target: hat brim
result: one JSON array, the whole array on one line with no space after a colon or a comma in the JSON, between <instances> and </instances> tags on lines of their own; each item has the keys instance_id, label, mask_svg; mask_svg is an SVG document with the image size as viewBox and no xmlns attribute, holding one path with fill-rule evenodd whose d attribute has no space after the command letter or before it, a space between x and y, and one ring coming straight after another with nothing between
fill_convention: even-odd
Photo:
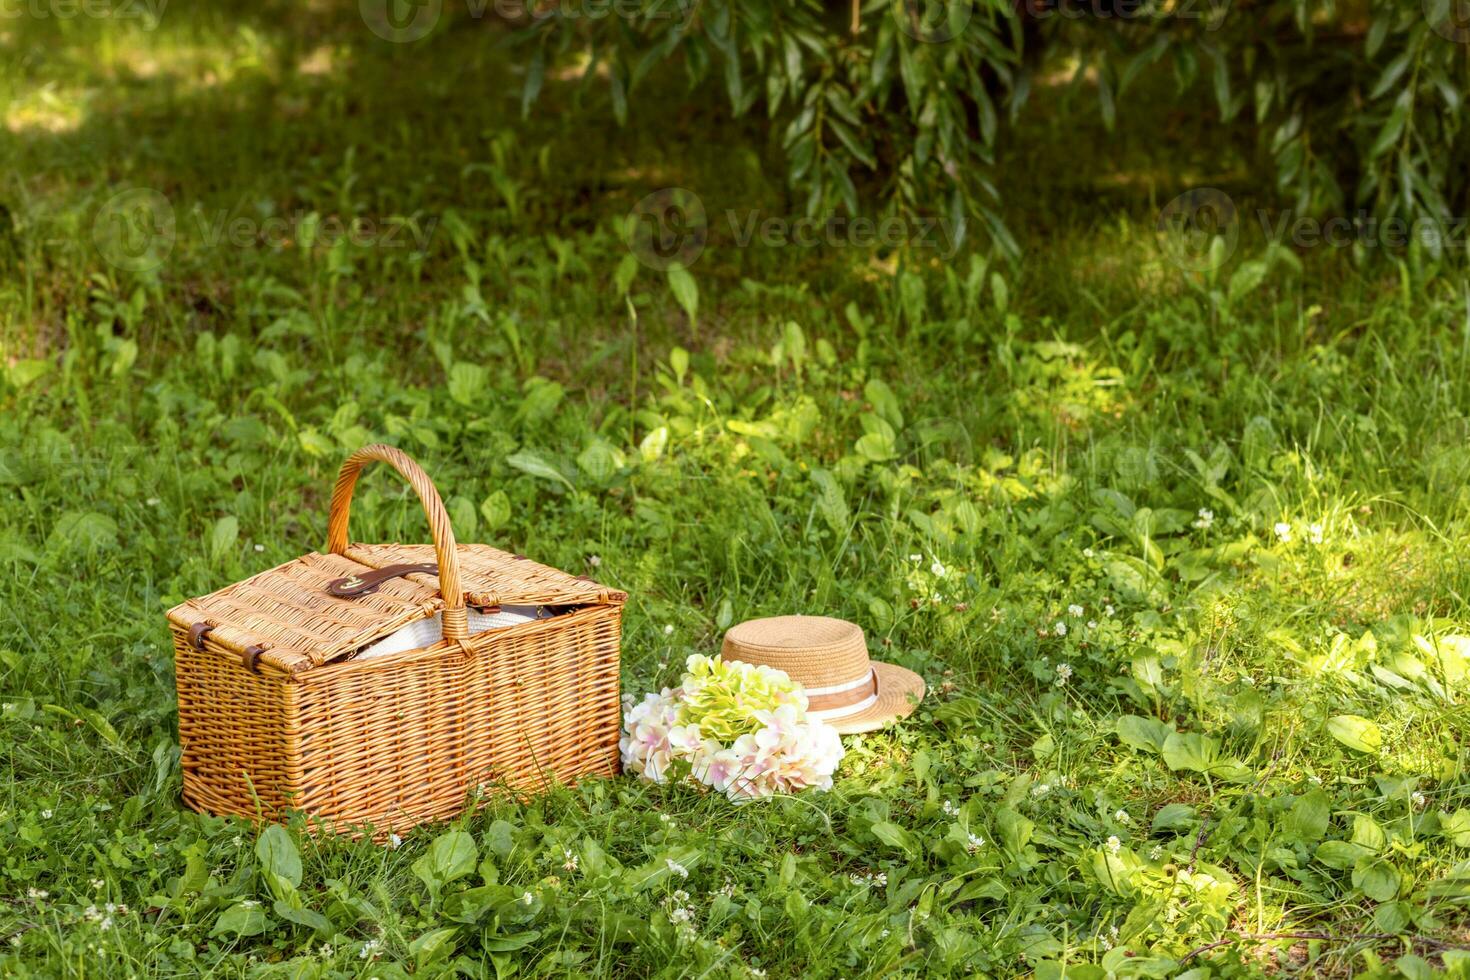
<instances>
[{"instance_id":1,"label":"hat brim","mask_svg":"<svg viewBox=\"0 0 1470 980\"><path fill-rule=\"evenodd\" d=\"M870 661L876 677L878 699L874 704L857 713L843 717L826 720L839 734L854 734L877 730L896 720L910 715L924 695L926 686L921 676L900 666L876 661Z\"/></svg>"}]
</instances>

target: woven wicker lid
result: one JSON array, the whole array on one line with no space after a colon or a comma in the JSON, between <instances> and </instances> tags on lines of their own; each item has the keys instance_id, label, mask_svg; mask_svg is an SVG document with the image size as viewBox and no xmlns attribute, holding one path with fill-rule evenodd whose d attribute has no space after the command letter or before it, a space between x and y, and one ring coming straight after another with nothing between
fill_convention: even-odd
<instances>
[{"instance_id":1,"label":"woven wicker lid","mask_svg":"<svg viewBox=\"0 0 1470 980\"><path fill-rule=\"evenodd\" d=\"M293 674L340 658L416 620L431 617L444 606L437 574L417 573L386 580L372 593L342 599L327 592L329 582L396 564L435 564L435 553L432 545L352 544L344 555L311 553L210 594L186 601L168 612L170 623L184 631L202 622L210 628L210 639L237 653L259 646L260 660ZM599 605L624 602L627 594L483 544L456 546L466 604L478 607L505 605Z\"/></svg>"},{"instance_id":2,"label":"woven wicker lid","mask_svg":"<svg viewBox=\"0 0 1470 980\"><path fill-rule=\"evenodd\" d=\"M426 472L408 455L394 446L371 444L351 453L338 472L328 516L328 553L313 553L172 609L168 615L173 628L201 649L213 644L239 655L249 668L263 662L293 674L335 660L414 621L440 614L445 640L462 641L468 639L467 606L532 605L601 605L624 602L627 594L485 545L459 545L440 495ZM364 468L375 461L391 466L415 490L428 522L433 545L355 544L347 535L354 489Z\"/></svg>"},{"instance_id":3,"label":"woven wicker lid","mask_svg":"<svg viewBox=\"0 0 1470 980\"><path fill-rule=\"evenodd\" d=\"M845 734L873 730L911 713L926 689L921 676L900 666L870 660L863 630L853 623L831 617L791 615L745 621L728 630L723 641L721 658L772 667L783 671L806 688L810 713Z\"/></svg>"}]
</instances>

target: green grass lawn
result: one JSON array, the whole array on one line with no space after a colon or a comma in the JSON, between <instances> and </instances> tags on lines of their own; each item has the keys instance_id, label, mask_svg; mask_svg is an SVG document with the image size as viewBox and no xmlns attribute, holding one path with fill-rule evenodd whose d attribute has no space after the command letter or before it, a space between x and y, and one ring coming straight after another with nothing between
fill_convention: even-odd
<instances>
[{"instance_id":1,"label":"green grass lawn","mask_svg":"<svg viewBox=\"0 0 1470 980\"><path fill-rule=\"evenodd\" d=\"M970 250L738 245L731 230L751 216L789 216L776 147L669 78L645 93L626 130L612 125L603 89L549 68L541 104L522 120L517 58L493 23L465 18L417 46L378 43L350 5L166 8L159 21L26 17L0 22L0 332L0 723L6 762L0 821L0 973L7 975L462 976L1221 976L1470 970L1470 300L1460 266L1403 250L1267 249L1252 218L1233 260L1216 274L1183 273L1157 245L1158 206L1197 182L1254 201L1247 154L1144 110L1109 140L1062 94L997 168L1024 262L988 264ZM328 489L343 456L371 440L403 446L437 478L462 541L485 541L626 590L624 690L657 688L743 618L798 611L857 620L879 656L923 673L931 694L903 726L851 739L834 791L732 807L722 797L617 778L487 807L451 827L423 828L394 848L293 830L291 848L259 847L256 828L183 809L167 607L324 545ZM687 283L629 259L620 224L636 200L672 184L701 195L712 234ZM159 263L120 261L107 202L126 187L161 196L175 216L172 245ZM384 473L359 489L352 533L361 540L428 540L417 502ZM355 243L331 232L354 218L375 230Z\"/></svg>"}]
</instances>

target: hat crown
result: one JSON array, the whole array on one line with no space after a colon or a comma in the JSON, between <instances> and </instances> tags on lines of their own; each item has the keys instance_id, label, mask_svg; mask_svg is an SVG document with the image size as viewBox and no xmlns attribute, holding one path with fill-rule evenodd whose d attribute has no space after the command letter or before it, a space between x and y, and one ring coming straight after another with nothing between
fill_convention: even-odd
<instances>
[{"instance_id":1,"label":"hat crown","mask_svg":"<svg viewBox=\"0 0 1470 980\"><path fill-rule=\"evenodd\" d=\"M819 688L846 683L866 677L871 668L864 633L856 624L830 617L789 615L747 621L732 627L725 635L721 653L722 659L767 666L784 671L794 680L806 687Z\"/></svg>"}]
</instances>

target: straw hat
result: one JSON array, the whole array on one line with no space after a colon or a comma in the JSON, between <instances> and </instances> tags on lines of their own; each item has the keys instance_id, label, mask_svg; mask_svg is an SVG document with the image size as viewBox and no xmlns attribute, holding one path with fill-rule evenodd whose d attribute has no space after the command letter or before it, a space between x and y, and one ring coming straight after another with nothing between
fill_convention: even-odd
<instances>
[{"instance_id":1,"label":"straw hat","mask_svg":"<svg viewBox=\"0 0 1470 980\"><path fill-rule=\"evenodd\" d=\"M920 675L896 665L870 661L863 630L855 624L830 617L791 615L745 621L730 629L724 637L721 659L769 666L781 670L803 685L809 700L809 715L822 720L844 734L870 731L911 713L926 689Z\"/></svg>"}]
</instances>

